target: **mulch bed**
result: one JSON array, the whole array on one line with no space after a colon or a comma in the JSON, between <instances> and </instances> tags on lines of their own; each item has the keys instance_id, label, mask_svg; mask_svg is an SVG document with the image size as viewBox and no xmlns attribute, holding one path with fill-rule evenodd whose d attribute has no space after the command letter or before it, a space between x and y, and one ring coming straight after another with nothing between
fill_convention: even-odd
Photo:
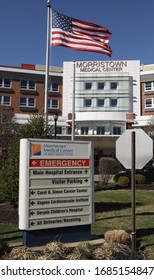
<instances>
[{"instance_id":1,"label":"mulch bed","mask_svg":"<svg viewBox=\"0 0 154 280\"><path fill-rule=\"evenodd\" d=\"M18 223L18 208L15 208L8 203L1 203L0 206L0 223L9 223L7 224L11 223L14 224Z\"/></svg>"}]
</instances>

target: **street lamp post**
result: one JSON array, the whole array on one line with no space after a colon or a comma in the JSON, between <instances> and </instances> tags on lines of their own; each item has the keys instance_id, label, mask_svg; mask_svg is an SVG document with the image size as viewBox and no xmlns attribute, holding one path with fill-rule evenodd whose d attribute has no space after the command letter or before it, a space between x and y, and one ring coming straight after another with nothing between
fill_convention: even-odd
<instances>
[{"instance_id":1,"label":"street lamp post","mask_svg":"<svg viewBox=\"0 0 154 280\"><path fill-rule=\"evenodd\" d=\"M58 117L58 113L57 112L53 115L54 123L55 121L54 133L54 137L56 140L57 130L57 123Z\"/></svg>"}]
</instances>

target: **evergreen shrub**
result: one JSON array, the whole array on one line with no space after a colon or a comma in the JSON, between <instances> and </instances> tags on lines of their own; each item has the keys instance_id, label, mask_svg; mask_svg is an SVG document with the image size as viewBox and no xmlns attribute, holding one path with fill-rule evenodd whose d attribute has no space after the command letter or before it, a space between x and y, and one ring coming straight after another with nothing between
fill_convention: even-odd
<instances>
[{"instance_id":1,"label":"evergreen shrub","mask_svg":"<svg viewBox=\"0 0 154 280\"><path fill-rule=\"evenodd\" d=\"M113 181L116 183L118 183L119 178L121 175L122 174L117 174L113 176Z\"/></svg>"},{"instance_id":2,"label":"evergreen shrub","mask_svg":"<svg viewBox=\"0 0 154 280\"><path fill-rule=\"evenodd\" d=\"M142 184L146 183L146 177L144 175L140 174L136 174L135 177L136 184Z\"/></svg>"},{"instance_id":3,"label":"evergreen shrub","mask_svg":"<svg viewBox=\"0 0 154 280\"><path fill-rule=\"evenodd\" d=\"M126 176L120 176L118 180L118 182L119 186L126 187L128 187L130 184L130 179Z\"/></svg>"}]
</instances>

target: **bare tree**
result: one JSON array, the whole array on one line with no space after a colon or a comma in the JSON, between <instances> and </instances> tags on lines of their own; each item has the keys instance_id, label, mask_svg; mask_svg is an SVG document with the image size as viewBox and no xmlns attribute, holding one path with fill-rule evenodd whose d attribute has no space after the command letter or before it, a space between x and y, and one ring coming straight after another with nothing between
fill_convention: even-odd
<instances>
[{"instance_id":1,"label":"bare tree","mask_svg":"<svg viewBox=\"0 0 154 280\"><path fill-rule=\"evenodd\" d=\"M100 170L101 180L103 184L107 184L109 180L113 175L117 173L121 170L121 166L119 162L115 159L110 157L104 157L100 158L99 162L99 166Z\"/></svg>"},{"instance_id":2,"label":"bare tree","mask_svg":"<svg viewBox=\"0 0 154 280\"><path fill-rule=\"evenodd\" d=\"M147 126L145 126L144 130L153 140L154 138L154 116L151 116L147 124Z\"/></svg>"}]
</instances>

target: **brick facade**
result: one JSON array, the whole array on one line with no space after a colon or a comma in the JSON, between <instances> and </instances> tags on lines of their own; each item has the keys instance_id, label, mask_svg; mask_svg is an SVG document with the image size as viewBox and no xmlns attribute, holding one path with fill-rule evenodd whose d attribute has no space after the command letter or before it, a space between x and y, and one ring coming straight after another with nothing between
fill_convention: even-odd
<instances>
[{"instance_id":1,"label":"brick facade","mask_svg":"<svg viewBox=\"0 0 154 280\"><path fill-rule=\"evenodd\" d=\"M6 79L10 80L10 87L6 87L3 83L0 87L1 105L9 105L1 103L5 103L4 98L9 96L10 100L10 106L13 108L14 114L31 114L29 115L38 114L44 114L44 103L45 81L45 71L41 70L36 70L34 65L22 64L20 68L8 67L0 66L0 77L2 82L5 83ZM60 115L62 115L62 94L63 90L62 79L62 75L58 72L49 72L49 82L51 83L58 84L58 88L57 91L50 91L48 95L48 99L55 100L59 106L51 107L48 111L48 115L53 115L56 111ZM25 88L21 89L21 81L27 81L28 84L30 80L35 83L35 89ZM29 106L24 104L24 107L21 103L21 98L24 98L27 102L32 99L36 106Z\"/></svg>"}]
</instances>

